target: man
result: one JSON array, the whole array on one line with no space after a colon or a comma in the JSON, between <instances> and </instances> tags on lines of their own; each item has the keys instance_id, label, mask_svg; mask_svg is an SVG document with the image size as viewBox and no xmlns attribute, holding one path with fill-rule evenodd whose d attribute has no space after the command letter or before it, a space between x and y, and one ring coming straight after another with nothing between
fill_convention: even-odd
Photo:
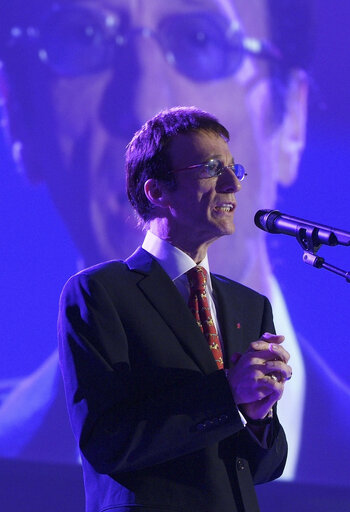
<instances>
[{"instance_id":1,"label":"man","mask_svg":"<svg viewBox=\"0 0 350 512\"><path fill-rule=\"evenodd\" d=\"M242 204L237 213L237 230L234 237L225 237L216 242L212 260L213 268L224 269L225 274L256 289L270 298L274 307L277 331L286 334L286 347L293 357L294 385L287 388L279 412L288 437L290 451L284 477L347 484L346 472L334 470L340 457L348 458L346 450L339 450L338 439L347 439L347 419L343 413L349 400L341 386L318 364L307 383L307 411L313 411L305 416L305 372L299 344L281 291L273 273L267 251L265 234L254 227L252 220L257 208L274 208L278 184L289 185L295 177L304 143L307 93L307 79L304 70L308 60L309 2L290 0L212 0L197 2L150 0L127 2L123 0L78 2L66 0L52 6L43 0L0 2L1 57L4 62L4 91L12 136L21 142L20 158L32 182L45 182L86 266L105 259L126 257L130 248L140 243L140 233L135 227L134 216L125 197L122 169L125 145L139 125L163 108L181 104L194 104L217 115L231 131L233 154L244 160L250 177L241 194ZM38 450L45 456L40 437L28 446L22 445L32 431L24 424L25 435L16 435L17 454L37 456ZM75 460L75 454L61 447L56 441L64 436L54 435L57 457ZM12 444L10 425L3 435L3 456ZM334 417L339 428L344 430L332 443L329 435ZM41 398L31 401L24 399L23 404L40 404L46 412L52 401ZM320 388L326 400L319 401ZM323 434L314 442L321 426ZM40 384L35 391L49 388ZM34 345L40 334L36 331Z\"/></svg>"},{"instance_id":2,"label":"man","mask_svg":"<svg viewBox=\"0 0 350 512\"><path fill-rule=\"evenodd\" d=\"M197 109L179 107L160 113L145 124L132 140L127 151L127 189L129 198L141 219L149 228L143 246L124 262L111 261L81 272L69 281L62 294L58 327L61 364L72 426L82 454L88 512L115 508L129 510L136 506L142 510L213 511L258 510L252 498L253 488L249 475L240 478L236 465L249 463L256 484L281 475L287 450L283 429L278 423L275 405L292 373L288 364L289 355L281 345L285 337L268 334L274 329L268 300L249 289L221 277L212 276L212 291L207 283L198 299L196 319L183 299L191 301L193 268L208 275L207 248L217 239L234 233L234 216L237 204L235 194L240 190L244 172L234 161L228 146L228 132L214 117ZM206 324L217 326L207 335Z\"/></svg>"}]
</instances>

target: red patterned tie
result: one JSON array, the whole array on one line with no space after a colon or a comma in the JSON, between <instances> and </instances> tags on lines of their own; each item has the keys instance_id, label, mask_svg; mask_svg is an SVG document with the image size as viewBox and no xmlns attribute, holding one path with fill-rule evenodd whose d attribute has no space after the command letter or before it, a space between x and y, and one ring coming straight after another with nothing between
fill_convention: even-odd
<instances>
[{"instance_id":1,"label":"red patterned tie","mask_svg":"<svg viewBox=\"0 0 350 512\"><path fill-rule=\"evenodd\" d=\"M190 287L190 295L188 304L196 320L198 325L208 341L209 346L219 369L224 369L223 357L219 338L211 314L208 299L206 293L207 274L206 269L200 266L194 267L186 273L187 275Z\"/></svg>"}]
</instances>

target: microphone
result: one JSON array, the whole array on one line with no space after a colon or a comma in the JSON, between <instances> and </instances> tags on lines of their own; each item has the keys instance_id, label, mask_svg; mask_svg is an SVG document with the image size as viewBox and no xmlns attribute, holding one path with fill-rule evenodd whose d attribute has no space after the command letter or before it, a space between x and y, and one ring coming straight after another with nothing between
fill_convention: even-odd
<instances>
[{"instance_id":1,"label":"microphone","mask_svg":"<svg viewBox=\"0 0 350 512\"><path fill-rule=\"evenodd\" d=\"M255 214L254 221L256 226L261 229L269 233L284 234L296 237L298 241L306 239L307 237L311 237L315 246L323 244L331 246L341 245L350 246L350 233L342 230L299 218L284 214L276 210L260 210Z\"/></svg>"}]
</instances>

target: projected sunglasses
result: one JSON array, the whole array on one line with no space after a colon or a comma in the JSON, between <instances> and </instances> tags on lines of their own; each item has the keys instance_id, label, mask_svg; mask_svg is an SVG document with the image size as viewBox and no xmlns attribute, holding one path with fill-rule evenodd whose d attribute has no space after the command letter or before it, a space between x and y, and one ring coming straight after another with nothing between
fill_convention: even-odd
<instances>
[{"instance_id":1,"label":"projected sunglasses","mask_svg":"<svg viewBox=\"0 0 350 512\"><path fill-rule=\"evenodd\" d=\"M92 7L76 4L68 6L53 6L49 14L39 26L12 26L9 47L14 47L22 41L28 41L33 45L39 59L55 73L61 76L75 76L96 73L111 67L118 67L118 60L133 57L132 51L128 54L124 52L131 50L135 37L154 38L160 46L167 62L183 75L195 81L209 81L232 76L240 67L245 56L250 55L258 58L280 60L281 56L278 50L267 42L244 35L237 22L230 22L223 14L205 11L169 15L162 19L154 31L147 28L131 27L127 14L123 10L110 12Z\"/></svg>"}]
</instances>

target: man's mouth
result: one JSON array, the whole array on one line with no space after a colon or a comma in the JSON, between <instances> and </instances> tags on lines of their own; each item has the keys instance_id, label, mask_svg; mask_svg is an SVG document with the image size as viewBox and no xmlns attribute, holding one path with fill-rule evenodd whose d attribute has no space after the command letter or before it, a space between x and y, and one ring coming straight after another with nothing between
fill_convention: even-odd
<instances>
[{"instance_id":1,"label":"man's mouth","mask_svg":"<svg viewBox=\"0 0 350 512\"><path fill-rule=\"evenodd\" d=\"M218 205L217 205L214 207L214 211L221 212L225 212L229 213L233 211L234 209L234 204L230 203L222 203Z\"/></svg>"}]
</instances>

